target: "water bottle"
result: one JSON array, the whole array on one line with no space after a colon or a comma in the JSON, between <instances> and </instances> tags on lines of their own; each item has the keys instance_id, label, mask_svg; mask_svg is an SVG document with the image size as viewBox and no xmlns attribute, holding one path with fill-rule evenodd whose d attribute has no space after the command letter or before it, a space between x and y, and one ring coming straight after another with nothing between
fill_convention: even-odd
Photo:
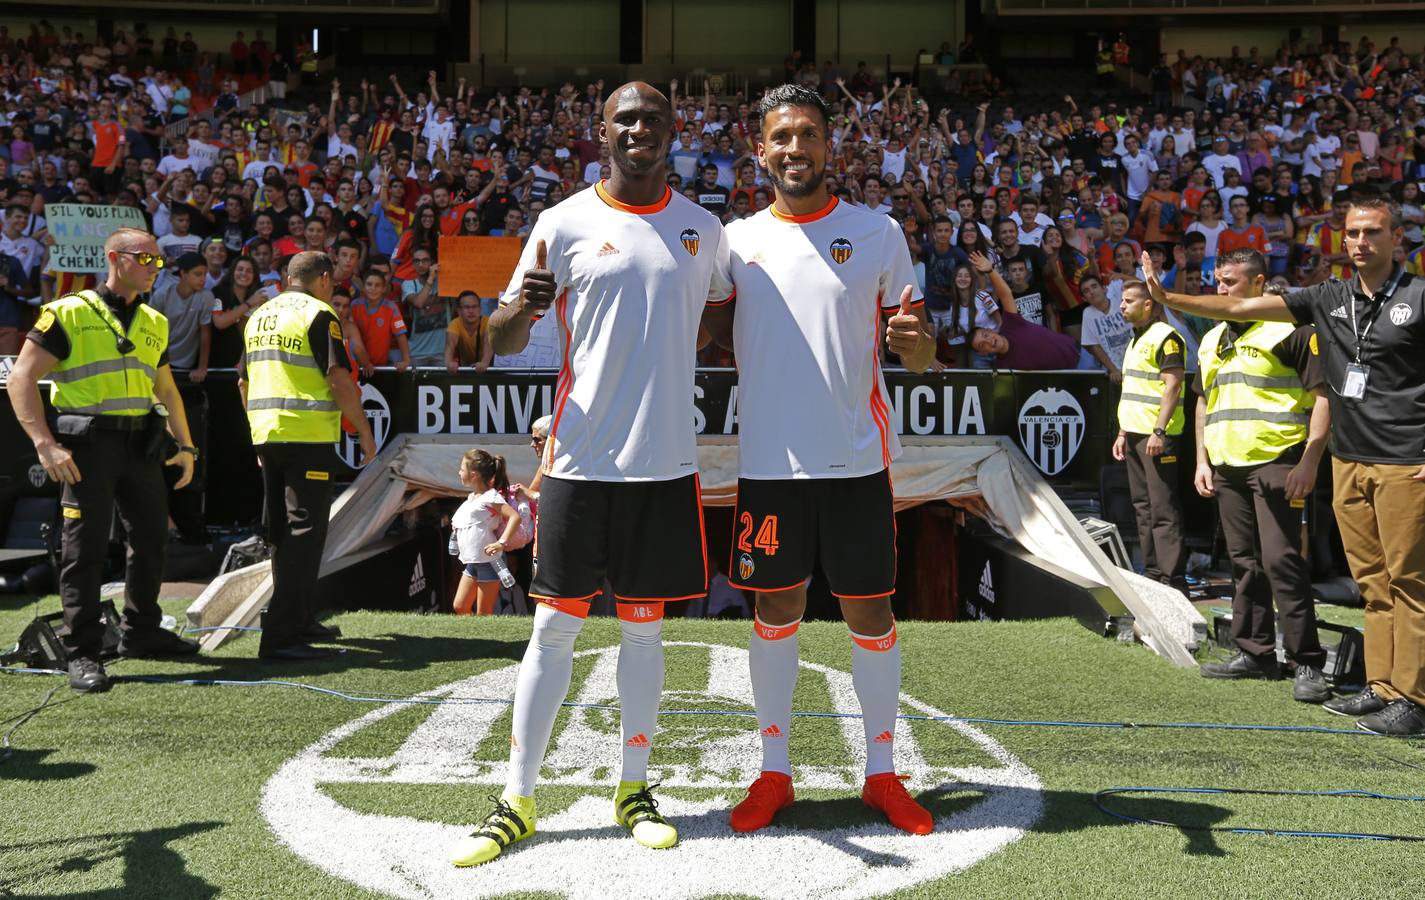
<instances>
[{"instance_id":1,"label":"water bottle","mask_svg":"<svg viewBox=\"0 0 1425 900\"><path fill-rule=\"evenodd\" d=\"M506 588L510 588L514 586L516 581L507 564L504 558L504 553L498 553L491 558L490 563L497 573L501 584Z\"/></svg>"},{"instance_id":2,"label":"water bottle","mask_svg":"<svg viewBox=\"0 0 1425 900\"><path fill-rule=\"evenodd\" d=\"M448 553L450 556L457 557L459 556L459 548L456 533L454 529L452 529L448 544Z\"/></svg>"}]
</instances>

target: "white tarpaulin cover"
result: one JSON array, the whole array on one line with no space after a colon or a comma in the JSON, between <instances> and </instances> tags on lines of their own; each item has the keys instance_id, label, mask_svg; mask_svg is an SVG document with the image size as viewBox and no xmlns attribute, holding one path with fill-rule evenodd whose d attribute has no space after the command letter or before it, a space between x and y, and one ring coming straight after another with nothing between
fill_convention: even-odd
<instances>
[{"instance_id":1,"label":"white tarpaulin cover","mask_svg":"<svg viewBox=\"0 0 1425 900\"><path fill-rule=\"evenodd\" d=\"M1101 551L1023 453L1007 437L908 438L902 455L891 468L898 509L959 498L982 497L996 528L1034 554L1095 583L1109 587L1133 613L1138 627L1156 650L1180 665L1195 665L1187 648L1195 640L1179 609L1175 615L1158 615ZM511 482L529 482L539 460L525 437L510 435L400 435L396 436L334 504L322 569L329 573L366 554L400 514L439 497L460 497L467 493L457 477L461 454L476 446L505 456ZM704 503L709 506L734 505L738 462L736 437L703 437L699 444L699 465Z\"/></svg>"}]
</instances>

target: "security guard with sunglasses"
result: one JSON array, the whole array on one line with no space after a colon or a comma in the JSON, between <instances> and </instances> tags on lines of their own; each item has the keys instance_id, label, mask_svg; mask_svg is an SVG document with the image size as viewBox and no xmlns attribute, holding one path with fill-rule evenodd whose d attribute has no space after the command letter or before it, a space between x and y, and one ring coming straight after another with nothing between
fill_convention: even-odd
<instances>
[{"instance_id":1,"label":"security guard with sunglasses","mask_svg":"<svg viewBox=\"0 0 1425 900\"><path fill-rule=\"evenodd\" d=\"M1276 654L1277 623L1273 611L1274 597L1288 663L1294 670L1293 697L1300 702L1322 703L1331 696L1322 671L1327 656L1318 639L1309 566L1298 544L1307 498L1314 488L1330 428L1329 405L1323 401L1326 387L1314 328L1287 322L1220 322L1200 343L1197 411L1198 447L1194 483L1199 495L1216 498L1234 578L1232 635L1239 652L1229 661L1201 665L1203 677L1233 679L1274 679L1281 673ZM1215 263L1219 293L1239 297L1261 297L1266 279L1266 260L1257 250L1242 248L1219 255Z\"/></svg>"},{"instance_id":2,"label":"security guard with sunglasses","mask_svg":"<svg viewBox=\"0 0 1425 900\"><path fill-rule=\"evenodd\" d=\"M59 298L43 307L9 378L9 393L19 422L33 442L40 462L49 477L63 484L60 591L67 634L63 638L71 687L78 692L101 692L110 684L99 658L103 634L99 592L107 559L112 514L117 507L129 544L120 654L132 656L182 656L198 652L198 645L162 628L158 595L164 570L168 516L163 464L180 466L179 488L192 478L195 458L183 405L168 364L168 322L137 297L149 291L164 261L155 240L148 232L124 228L111 233L104 246L109 270L102 286ZM47 421L37 385L41 379L49 380L54 419Z\"/></svg>"}]
</instances>

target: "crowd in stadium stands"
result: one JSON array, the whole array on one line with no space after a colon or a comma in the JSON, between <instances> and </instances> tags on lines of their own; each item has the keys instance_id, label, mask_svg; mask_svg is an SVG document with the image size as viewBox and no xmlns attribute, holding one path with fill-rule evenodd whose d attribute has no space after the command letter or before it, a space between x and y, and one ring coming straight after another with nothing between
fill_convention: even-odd
<instances>
[{"instance_id":1,"label":"crowd in stadium stands","mask_svg":"<svg viewBox=\"0 0 1425 900\"><path fill-rule=\"evenodd\" d=\"M234 364L245 317L279 289L283 261L302 249L327 248L337 263L340 310L360 366L444 365L450 368L542 364L539 334L520 358L493 357L482 329L497 297L440 296L440 235L524 236L544 210L608 175L607 152L596 139L605 82L477 90L430 75L419 85L390 78L322 85L295 104L282 99L289 68L312 60L305 48L273 48L258 30L220 56L199 51L189 35L118 34L107 46L42 24L23 37L0 28L0 192L5 212L0 244L0 353L14 352L36 302L91 284L93 277L57 272L49 265L46 203L103 203L140 208L170 263L157 287L167 303L204 306L191 327L212 329L211 351L192 364L205 370ZM883 83L867 69L788 61L787 76L822 91L833 103L829 172L835 195L901 221L939 342L939 366L1072 368L1085 351L1117 381L1132 331L1117 310L1124 280L1134 278L1143 248L1159 257L1168 285L1188 294L1214 290L1214 256L1247 245L1266 253L1279 291L1349 274L1342 236L1347 191L1384 190L1399 200L1406 223L1405 265L1420 274L1425 166L1425 58L1363 39L1359 44L1212 59L1166 54L1149 73L1151 100L1109 90L1092 103L1067 96L1027 108L1004 88L978 104L955 95L935 109L907 83ZM728 222L763 210L774 197L755 156L755 97L717 97L674 81L665 86L680 127L670 157L670 184ZM264 104L246 104L241 92L272 84ZM1210 323L1173 319L1190 341ZM727 352L709 347L702 363L730 365ZM1126 61L1127 45L1105 50L1115 63Z\"/></svg>"}]
</instances>

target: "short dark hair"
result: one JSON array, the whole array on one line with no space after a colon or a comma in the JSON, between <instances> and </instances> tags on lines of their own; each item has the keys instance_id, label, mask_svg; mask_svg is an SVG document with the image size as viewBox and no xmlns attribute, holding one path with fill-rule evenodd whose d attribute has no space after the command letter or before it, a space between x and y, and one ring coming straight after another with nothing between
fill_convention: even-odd
<instances>
[{"instance_id":1,"label":"short dark hair","mask_svg":"<svg viewBox=\"0 0 1425 900\"><path fill-rule=\"evenodd\" d=\"M816 110L822 116L824 129L830 130L831 110L824 98L816 92L797 84L784 84L766 91L758 105L758 119L765 126L765 118L768 113L783 106L809 107Z\"/></svg>"},{"instance_id":2,"label":"short dark hair","mask_svg":"<svg viewBox=\"0 0 1425 900\"><path fill-rule=\"evenodd\" d=\"M331 275L334 271L334 263L328 255L319 251L302 251L292 256L286 267L289 282L305 285L311 284L324 275Z\"/></svg>"},{"instance_id":3,"label":"short dark hair","mask_svg":"<svg viewBox=\"0 0 1425 900\"><path fill-rule=\"evenodd\" d=\"M1244 267L1249 278L1254 278L1258 275L1266 275L1268 270L1266 260L1262 253L1252 247L1240 247L1217 254L1215 262L1215 268L1220 269L1230 265L1240 265Z\"/></svg>"},{"instance_id":4,"label":"short dark hair","mask_svg":"<svg viewBox=\"0 0 1425 900\"><path fill-rule=\"evenodd\" d=\"M1387 195L1378 191L1362 189L1350 192L1350 207L1377 210L1384 210L1389 214L1392 229L1402 228L1404 224L1400 205Z\"/></svg>"},{"instance_id":5,"label":"short dark hair","mask_svg":"<svg viewBox=\"0 0 1425 900\"><path fill-rule=\"evenodd\" d=\"M943 214L933 216L931 225L948 224L953 225L954 223L950 216Z\"/></svg>"}]
</instances>

